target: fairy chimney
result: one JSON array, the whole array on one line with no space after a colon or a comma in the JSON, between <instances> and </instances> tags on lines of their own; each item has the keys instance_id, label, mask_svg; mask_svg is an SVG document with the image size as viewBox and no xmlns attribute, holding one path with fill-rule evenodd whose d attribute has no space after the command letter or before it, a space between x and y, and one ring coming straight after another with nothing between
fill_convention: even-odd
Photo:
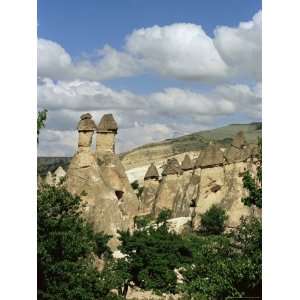
<instances>
[{"instance_id":1,"label":"fairy chimney","mask_svg":"<svg viewBox=\"0 0 300 300\"><path fill-rule=\"evenodd\" d=\"M187 171L192 170L194 166L192 161L189 155L187 154L186 154L182 162L181 167L181 168L183 171Z\"/></svg>"},{"instance_id":2,"label":"fairy chimney","mask_svg":"<svg viewBox=\"0 0 300 300\"><path fill-rule=\"evenodd\" d=\"M236 134L236 135L233 139L233 140L231 144L232 146L240 149L244 148L247 144L245 139L243 131L241 131Z\"/></svg>"},{"instance_id":3,"label":"fairy chimney","mask_svg":"<svg viewBox=\"0 0 300 300\"><path fill-rule=\"evenodd\" d=\"M205 168L223 165L224 161L224 157L223 153L216 144L210 143L207 148L204 149L200 154L196 162L196 168Z\"/></svg>"},{"instance_id":4,"label":"fairy chimney","mask_svg":"<svg viewBox=\"0 0 300 300\"><path fill-rule=\"evenodd\" d=\"M81 114L80 120L77 127L79 135L78 146L78 151L83 151L90 150L91 145L92 143L92 139L94 132L96 128L96 125L92 119L92 118L91 114L87 113L82 115Z\"/></svg>"},{"instance_id":5,"label":"fairy chimney","mask_svg":"<svg viewBox=\"0 0 300 300\"><path fill-rule=\"evenodd\" d=\"M145 175L144 180L144 187L141 196L140 208L139 209L141 213L151 214L153 209L154 203L159 185L159 174L157 169L155 165L152 163L149 167Z\"/></svg>"},{"instance_id":6,"label":"fairy chimney","mask_svg":"<svg viewBox=\"0 0 300 300\"><path fill-rule=\"evenodd\" d=\"M144 177L144 181L153 179L153 180L157 180L159 179L159 175L158 171L156 167L152 162L148 169Z\"/></svg>"},{"instance_id":7,"label":"fairy chimney","mask_svg":"<svg viewBox=\"0 0 300 300\"><path fill-rule=\"evenodd\" d=\"M118 128L118 126L112 114L105 114L100 121L100 122L97 128L96 147L96 151L99 153L104 152L108 152L115 153L115 141Z\"/></svg>"},{"instance_id":8,"label":"fairy chimney","mask_svg":"<svg viewBox=\"0 0 300 300\"><path fill-rule=\"evenodd\" d=\"M60 165L54 172L54 177L55 185L59 185L60 184L62 179L66 176L66 172L65 171Z\"/></svg>"},{"instance_id":9,"label":"fairy chimney","mask_svg":"<svg viewBox=\"0 0 300 300\"><path fill-rule=\"evenodd\" d=\"M171 158L173 159L168 159L167 163L162 173L163 176L174 175L180 175L182 174L182 170L180 165L177 159L175 158Z\"/></svg>"}]
</instances>

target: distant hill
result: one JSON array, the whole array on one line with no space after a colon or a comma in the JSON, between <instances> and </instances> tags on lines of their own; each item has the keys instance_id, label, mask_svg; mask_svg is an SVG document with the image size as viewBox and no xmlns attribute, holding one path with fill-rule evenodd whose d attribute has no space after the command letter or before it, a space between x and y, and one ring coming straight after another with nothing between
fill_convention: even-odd
<instances>
[{"instance_id":1,"label":"distant hill","mask_svg":"<svg viewBox=\"0 0 300 300\"><path fill-rule=\"evenodd\" d=\"M211 130L201 131L175 138L144 145L133 149L130 151L120 154L120 159L127 170L133 168L154 162L160 159L165 159L172 156L186 152L198 151L206 147L211 140L215 141L225 146L229 145L234 135L240 131L244 132L246 139L249 143L256 143L258 138L261 137L261 133L262 123L258 122L257 123L243 124L233 124ZM53 171L60 165L66 170L72 157L38 157L38 174L43 176L46 175L47 171Z\"/></svg>"}]
</instances>

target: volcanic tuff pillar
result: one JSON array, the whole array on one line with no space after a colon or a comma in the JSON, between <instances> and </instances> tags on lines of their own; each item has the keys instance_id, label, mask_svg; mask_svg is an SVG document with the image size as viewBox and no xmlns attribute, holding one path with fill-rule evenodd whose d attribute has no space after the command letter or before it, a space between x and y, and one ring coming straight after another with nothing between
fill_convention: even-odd
<instances>
[{"instance_id":1,"label":"volcanic tuff pillar","mask_svg":"<svg viewBox=\"0 0 300 300\"><path fill-rule=\"evenodd\" d=\"M96 152L99 153L108 152L115 153L115 140L118 128L118 126L112 114L105 114L100 121L100 122L97 128L96 147Z\"/></svg>"},{"instance_id":2,"label":"volcanic tuff pillar","mask_svg":"<svg viewBox=\"0 0 300 300\"><path fill-rule=\"evenodd\" d=\"M90 149L92 143L92 139L94 132L96 128L96 125L92 119L92 116L88 113L85 114L81 115L80 120L77 127L79 135L78 144L78 152L91 150Z\"/></svg>"}]
</instances>

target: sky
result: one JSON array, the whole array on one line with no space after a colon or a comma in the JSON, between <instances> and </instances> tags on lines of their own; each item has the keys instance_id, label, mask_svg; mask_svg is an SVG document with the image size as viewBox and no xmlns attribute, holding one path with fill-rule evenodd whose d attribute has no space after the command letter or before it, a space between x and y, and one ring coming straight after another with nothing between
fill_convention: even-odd
<instances>
[{"instance_id":1,"label":"sky","mask_svg":"<svg viewBox=\"0 0 300 300\"><path fill-rule=\"evenodd\" d=\"M261 2L256 0L247 1L235 0L193 0L183 1L175 0L153 1L131 0L96 0L78 1L38 0L38 109L48 109L47 127L41 132L39 150L39 156L72 156L76 150L77 144L76 126L82 113L89 112L97 124L104 113L113 113L119 125L117 144L117 151L122 152L144 144L233 123L245 123L261 121Z\"/></svg>"}]
</instances>

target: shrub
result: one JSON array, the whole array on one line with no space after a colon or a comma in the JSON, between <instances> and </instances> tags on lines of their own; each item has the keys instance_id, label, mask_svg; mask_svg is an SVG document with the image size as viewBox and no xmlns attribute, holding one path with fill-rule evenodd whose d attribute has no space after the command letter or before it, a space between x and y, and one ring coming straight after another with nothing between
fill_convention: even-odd
<instances>
[{"instance_id":1,"label":"shrub","mask_svg":"<svg viewBox=\"0 0 300 300\"><path fill-rule=\"evenodd\" d=\"M212 234L214 235L223 233L225 228L225 222L228 218L225 212L225 210L215 205L212 205L210 209L201 216L201 225L200 232L207 235Z\"/></svg>"}]
</instances>

